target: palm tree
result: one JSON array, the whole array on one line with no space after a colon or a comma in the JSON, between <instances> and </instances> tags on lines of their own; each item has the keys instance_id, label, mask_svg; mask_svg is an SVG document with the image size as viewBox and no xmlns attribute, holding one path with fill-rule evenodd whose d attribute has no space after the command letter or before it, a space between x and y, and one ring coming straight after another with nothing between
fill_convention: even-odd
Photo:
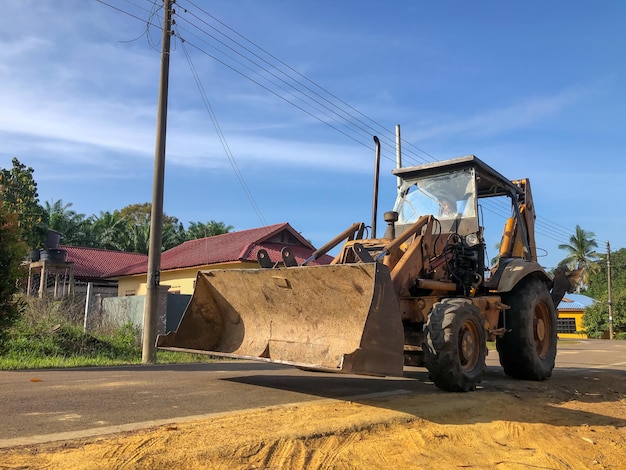
<instances>
[{"instance_id":1,"label":"palm tree","mask_svg":"<svg viewBox=\"0 0 626 470\"><path fill-rule=\"evenodd\" d=\"M150 229L150 224L142 224L140 225L129 225L129 243L127 249L124 251L147 254L149 249Z\"/></svg>"},{"instance_id":2,"label":"palm tree","mask_svg":"<svg viewBox=\"0 0 626 470\"><path fill-rule=\"evenodd\" d=\"M164 223L162 231L162 251L170 249L186 241L186 233L182 223L178 222L174 223Z\"/></svg>"},{"instance_id":3,"label":"palm tree","mask_svg":"<svg viewBox=\"0 0 626 470\"><path fill-rule=\"evenodd\" d=\"M589 273L595 269L597 265L595 264L598 260L600 255L593 250L598 246L594 238L596 234L583 230L578 224L575 230L575 234L570 237L569 244L562 244L558 245L558 249L563 249L568 251L568 256L559 263L559 266L565 266L572 270L582 270L583 274L581 280L577 286L577 292L580 291L581 284L588 284L589 277Z\"/></svg>"},{"instance_id":4,"label":"palm tree","mask_svg":"<svg viewBox=\"0 0 626 470\"><path fill-rule=\"evenodd\" d=\"M90 218L93 242L95 247L123 251L128 248L128 220L122 217L119 211L112 212L106 212L100 212L100 216L93 216Z\"/></svg>"},{"instance_id":5,"label":"palm tree","mask_svg":"<svg viewBox=\"0 0 626 470\"><path fill-rule=\"evenodd\" d=\"M226 225L222 222L212 220L206 223L199 222L190 222L186 232L186 236L187 240L192 240L228 233L234 228L232 225Z\"/></svg>"},{"instance_id":6,"label":"palm tree","mask_svg":"<svg viewBox=\"0 0 626 470\"><path fill-rule=\"evenodd\" d=\"M495 248L497 252L497 255L490 260L491 266L494 267L498 264L500 257L500 249L502 245L502 242L500 241L494 245Z\"/></svg>"},{"instance_id":7,"label":"palm tree","mask_svg":"<svg viewBox=\"0 0 626 470\"><path fill-rule=\"evenodd\" d=\"M62 200L48 202L47 200L44 204L44 214L47 221L48 228L59 232L62 234L64 244L78 246L89 245L89 238L87 235L87 222L84 214L79 214L71 209L72 203L64 204Z\"/></svg>"}]
</instances>

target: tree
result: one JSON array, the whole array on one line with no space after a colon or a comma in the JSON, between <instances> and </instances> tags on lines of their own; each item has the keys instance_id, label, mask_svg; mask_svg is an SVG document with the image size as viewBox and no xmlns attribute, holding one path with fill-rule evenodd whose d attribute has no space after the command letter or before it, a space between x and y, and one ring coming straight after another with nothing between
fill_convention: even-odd
<instances>
[{"instance_id":1,"label":"tree","mask_svg":"<svg viewBox=\"0 0 626 470\"><path fill-rule=\"evenodd\" d=\"M162 237L162 250L164 251L172 248L179 245L185 241L186 241L186 232L181 222L176 223L164 224L163 228Z\"/></svg>"},{"instance_id":2,"label":"tree","mask_svg":"<svg viewBox=\"0 0 626 470\"><path fill-rule=\"evenodd\" d=\"M569 244L559 244L558 249L568 250L568 256L559 263L559 266L566 266L571 270L582 269L584 274L577 288L578 293L582 284L588 285L590 272L595 268L595 263L599 256L594 250L598 245L594 238L596 234L583 230L578 224L575 230L575 234L570 237Z\"/></svg>"},{"instance_id":3,"label":"tree","mask_svg":"<svg viewBox=\"0 0 626 470\"><path fill-rule=\"evenodd\" d=\"M593 305L586 308L583 317L583 323L585 330L589 337L594 338L603 338L609 330L609 323L608 304L606 298L600 299ZM612 298L613 312L613 329L615 334L618 335L622 332L626 332L626 315L622 312L626 312L626 295L622 295Z\"/></svg>"},{"instance_id":4,"label":"tree","mask_svg":"<svg viewBox=\"0 0 626 470\"><path fill-rule=\"evenodd\" d=\"M205 224L201 222L190 222L186 232L186 239L191 240L203 238L228 233L234 228L232 225L226 225L222 222L211 220Z\"/></svg>"},{"instance_id":5,"label":"tree","mask_svg":"<svg viewBox=\"0 0 626 470\"><path fill-rule=\"evenodd\" d=\"M137 203L126 206L119 211L122 217L129 220L129 222L135 225L149 225L151 218L151 203L145 202L147 203ZM175 217L163 213L163 221L164 225L169 224L178 224L179 220Z\"/></svg>"},{"instance_id":6,"label":"tree","mask_svg":"<svg viewBox=\"0 0 626 470\"><path fill-rule=\"evenodd\" d=\"M56 230L62 234L63 243L67 245L78 246L89 246L90 242L89 231L89 224L86 220L84 214L79 214L71 209L72 203L64 204L62 200L58 200L50 202L46 201L44 205L44 210L46 215L47 225L49 229Z\"/></svg>"},{"instance_id":7,"label":"tree","mask_svg":"<svg viewBox=\"0 0 626 470\"><path fill-rule=\"evenodd\" d=\"M149 242L150 228L149 224L145 224L141 225L129 225L129 235L127 247L124 251L147 254L149 247Z\"/></svg>"},{"instance_id":8,"label":"tree","mask_svg":"<svg viewBox=\"0 0 626 470\"><path fill-rule=\"evenodd\" d=\"M0 193L4 206L4 212L17 214L17 230L21 239L25 241L29 248L34 249L42 246L46 230L44 224L44 211L39 202L36 183L33 177L34 169L21 164L17 158L12 158L12 169L0 169Z\"/></svg>"},{"instance_id":9,"label":"tree","mask_svg":"<svg viewBox=\"0 0 626 470\"><path fill-rule=\"evenodd\" d=\"M592 337L601 337L609 330L608 319L608 277L606 255L600 255L600 259L595 265L595 269L591 270L588 289L584 293L597 301L593 306L585 309L583 321L587 333ZM611 293L614 328L615 333L626 332L626 247L611 253L611 273L612 289Z\"/></svg>"},{"instance_id":10,"label":"tree","mask_svg":"<svg viewBox=\"0 0 626 470\"><path fill-rule=\"evenodd\" d=\"M93 242L93 246L105 249L125 251L128 246L129 232L129 227L128 220L122 217L119 211L112 212L100 212L100 216L92 216L88 219L91 233L91 238Z\"/></svg>"},{"instance_id":11,"label":"tree","mask_svg":"<svg viewBox=\"0 0 626 470\"><path fill-rule=\"evenodd\" d=\"M500 241L494 245L497 255L491 259L490 264L491 262L491 266L495 266L499 263L500 255L500 251L502 244L502 242Z\"/></svg>"},{"instance_id":12,"label":"tree","mask_svg":"<svg viewBox=\"0 0 626 470\"><path fill-rule=\"evenodd\" d=\"M140 204L133 204L120 209L119 214L128 221L129 227L132 250L126 250L142 253L148 253L151 215L151 203L144 203ZM161 246L162 251L172 248L186 240L184 227L176 217L163 213L162 243Z\"/></svg>"},{"instance_id":13,"label":"tree","mask_svg":"<svg viewBox=\"0 0 626 470\"><path fill-rule=\"evenodd\" d=\"M22 307L15 295L19 288L18 281L24 278L26 274L22 265L22 261L28 252L28 246L22 237L17 213L7 211L5 202L0 199L0 345L2 341L3 333L19 316Z\"/></svg>"}]
</instances>

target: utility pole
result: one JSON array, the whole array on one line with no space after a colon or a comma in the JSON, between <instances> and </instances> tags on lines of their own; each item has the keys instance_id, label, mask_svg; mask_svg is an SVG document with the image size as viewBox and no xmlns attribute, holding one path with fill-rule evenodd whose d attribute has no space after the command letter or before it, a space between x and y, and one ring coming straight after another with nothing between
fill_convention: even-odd
<instances>
[{"instance_id":1,"label":"utility pole","mask_svg":"<svg viewBox=\"0 0 626 470\"><path fill-rule=\"evenodd\" d=\"M611 276L610 247L610 242L607 241L607 273L608 295L608 300L609 322L609 339L612 340L614 335L613 328L613 322L612 299L612 287Z\"/></svg>"},{"instance_id":2,"label":"utility pole","mask_svg":"<svg viewBox=\"0 0 626 470\"><path fill-rule=\"evenodd\" d=\"M166 139L168 91L169 73L170 43L172 20L172 5L175 0L163 0L164 14L159 92L157 118L155 154L153 184L153 192L151 212L149 249L148 254L147 289L143 322L143 338L142 363L146 364L156 362L157 315L159 295L163 214L164 175Z\"/></svg>"}]
</instances>

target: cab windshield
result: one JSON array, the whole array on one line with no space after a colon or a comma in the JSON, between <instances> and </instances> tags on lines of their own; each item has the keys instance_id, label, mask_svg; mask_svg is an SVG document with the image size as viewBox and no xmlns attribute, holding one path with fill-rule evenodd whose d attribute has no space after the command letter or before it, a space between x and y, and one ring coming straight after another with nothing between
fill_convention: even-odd
<instances>
[{"instance_id":1,"label":"cab windshield","mask_svg":"<svg viewBox=\"0 0 626 470\"><path fill-rule=\"evenodd\" d=\"M398 213L399 218L397 224L402 225L412 224L424 215L432 215L440 221L445 231L459 231L471 233L477 229L477 213L474 169L471 168L437 175L405 180L401 188L400 194L395 204L394 210Z\"/></svg>"}]
</instances>

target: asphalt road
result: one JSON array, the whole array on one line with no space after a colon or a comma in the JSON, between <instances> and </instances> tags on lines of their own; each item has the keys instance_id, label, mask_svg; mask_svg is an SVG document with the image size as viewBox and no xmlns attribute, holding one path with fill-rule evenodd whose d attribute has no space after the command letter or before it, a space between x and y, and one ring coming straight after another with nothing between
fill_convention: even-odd
<instances>
[{"instance_id":1,"label":"asphalt road","mask_svg":"<svg viewBox=\"0 0 626 470\"><path fill-rule=\"evenodd\" d=\"M0 371L0 448L83 437L144 428L161 424L196 420L231 411L298 403L322 399L352 399L379 394L414 393L440 393L429 380L424 368L406 368L404 378L381 378L311 372L273 364L238 361L222 361L213 363L15 371ZM561 341L554 376L585 373L590 369L626 370L626 342L594 340ZM482 389L505 389L514 382L503 374L495 351L491 351L487 359L488 369L481 384Z\"/></svg>"}]
</instances>

